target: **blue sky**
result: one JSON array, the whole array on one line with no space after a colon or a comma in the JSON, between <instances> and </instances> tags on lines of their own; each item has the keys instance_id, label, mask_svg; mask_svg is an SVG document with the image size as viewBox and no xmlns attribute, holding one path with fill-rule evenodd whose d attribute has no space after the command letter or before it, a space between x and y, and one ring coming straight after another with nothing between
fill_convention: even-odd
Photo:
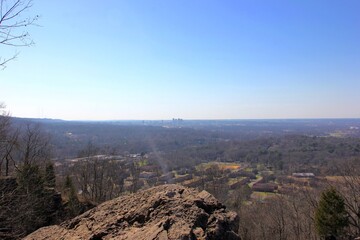
<instances>
[{"instance_id":1,"label":"blue sky","mask_svg":"<svg viewBox=\"0 0 360 240\"><path fill-rule=\"evenodd\" d=\"M40 14L39 27L32 27L28 29L36 45L32 47L17 49L0 47L0 56L5 57L15 52L20 51L18 59L8 64L5 70L0 71L0 101L4 101L13 116L26 117L40 117L83 120L146 119L169 119L173 118L196 119L318 118L337 118L360 117L360 1L308 0L297 1L267 0L226 0L222 1L202 0L139 0L75 1L35 0L32 8L26 15Z\"/></svg>"}]
</instances>

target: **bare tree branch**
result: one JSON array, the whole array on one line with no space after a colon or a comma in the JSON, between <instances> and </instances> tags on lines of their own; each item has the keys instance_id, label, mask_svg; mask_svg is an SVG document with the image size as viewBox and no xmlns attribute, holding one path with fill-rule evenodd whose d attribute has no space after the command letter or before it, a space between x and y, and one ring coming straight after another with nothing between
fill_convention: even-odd
<instances>
[{"instance_id":1,"label":"bare tree branch","mask_svg":"<svg viewBox=\"0 0 360 240\"><path fill-rule=\"evenodd\" d=\"M29 17L23 16L28 9L32 7L33 0L0 0L0 45L3 45L13 47L21 47L30 46L34 44L29 34L26 30L27 27L35 24L39 17L38 15L33 17ZM5 58L0 56L0 68L4 69L7 63L12 60L16 58L18 54L17 53L12 56Z\"/></svg>"}]
</instances>

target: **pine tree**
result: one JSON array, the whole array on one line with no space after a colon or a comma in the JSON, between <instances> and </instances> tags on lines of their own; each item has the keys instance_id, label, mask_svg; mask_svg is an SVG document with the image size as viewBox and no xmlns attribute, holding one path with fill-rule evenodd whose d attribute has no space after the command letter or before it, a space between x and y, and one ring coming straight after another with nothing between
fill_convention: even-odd
<instances>
[{"instance_id":1,"label":"pine tree","mask_svg":"<svg viewBox=\"0 0 360 240\"><path fill-rule=\"evenodd\" d=\"M42 173L37 165L25 164L20 167L17 175L18 185L17 191L19 196L17 206L18 214L17 212L19 230L25 233L29 233L46 224L47 211L46 206L48 200L44 186L44 178Z\"/></svg>"},{"instance_id":2,"label":"pine tree","mask_svg":"<svg viewBox=\"0 0 360 240\"><path fill-rule=\"evenodd\" d=\"M33 196L40 197L43 195L44 191L44 179L39 168L39 166L35 165L27 164L23 164L19 169L18 174L17 172L18 187L19 191L28 196Z\"/></svg>"},{"instance_id":3,"label":"pine tree","mask_svg":"<svg viewBox=\"0 0 360 240\"><path fill-rule=\"evenodd\" d=\"M340 237L344 234L344 230L348 225L348 218L343 197L338 193L334 187L331 187L323 192L319 201L318 206L315 212L315 223L318 234L322 237L326 239L336 239Z\"/></svg>"},{"instance_id":4,"label":"pine tree","mask_svg":"<svg viewBox=\"0 0 360 240\"><path fill-rule=\"evenodd\" d=\"M81 212L81 208L80 205L76 192L75 187L73 183L71 178L67 175L65 181L64 187L65 195L67 196L68 200L67 206L68 214L71 217L73 217L77 215Z\"/></svg>"},{"instance_id":5,"label":"pine tree","mask_svg":"<svg viewBox=\"0 0 360 240\"><path fill-rule=\"evenodd\" d=\"M45 168L45 177L44 182L45 180L45 186L51 188L55 188L56 184L56 178L55 173L54 166L52 162L48 162Z\"/></svg>"}]
</instances>

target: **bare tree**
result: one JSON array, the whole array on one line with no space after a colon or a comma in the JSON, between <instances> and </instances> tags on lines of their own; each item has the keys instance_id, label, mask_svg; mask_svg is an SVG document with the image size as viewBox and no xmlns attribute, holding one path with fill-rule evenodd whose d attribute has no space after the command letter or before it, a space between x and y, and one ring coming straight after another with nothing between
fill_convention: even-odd
<instances>
[{"instance_id":1,"label":"bare tree","mask_svg":"<svg viewBox=\"0 0 360 240\"><path fill-rule=\"evenodd\" d=\"M0 114L0 175L8 176L10 173L10 166L12 170L17 169L21 165L36 165L43 166L50 158L51 149L50 148L50 137L42 131L39 124L31 123L26 124L23 128L15 128L11 123L11 118L8 113Z\"/></svg>"},{"instance_id":2,"label":"bare tree","mask_svg":"<svg viewBox=\"0 0 360 240\"><path fill-rule=\"evenodd\" d=\"M50 145L50 137L43 132L42 132L41 128L39 124L28 123L23 131L19 140L19 154L18 159L20 164L31 165L35 164L40 166L45 164L50 158L50 152L51 154Z\"/></svg>"},{"instance_id":3,"label":"bare tree","mask_svg":"<svg viewBox=\"0 0 360 240\"><path fill-rule=\"evenodd\" d=\"M0 175L2 175L3 165L4 163L5 165L5 176L8 176L9 170L10 151L11 153L15 144L16 138L15 134L11 132L11 120L9 115L5 110L5 105L1 103L0 104Z\"/></svg>"},{"instance_id":4,"label":"bare tree","mask_svg":"<svg viewBox=\"0 0 360 240\"><path fill-rule=\"evenodd\" d=\"M14 158L15 150L17 149L18 145L18 141L19 133L18 129L14 129L16 130L10 130L11 132L7 134L7 138L6 139L2 150L2 154L0 160L0 174L2 173L2 169L3 163L5 166L5 176L9 176L10 172L10 163L12 163L12 166L16 166L16 161Z\"/></svg>"},{"instance_id":5,"label":"bare tree","mask_svg":"<svg viewBox=\"0 0 360 240\"><path fill-rule=\"evenodd\" d=\"M49 138L41 130L39 125L29 123L24 128L15 130L11 129L6 132L5 150L1 156L1 164L5 163L5 175L9 175L9 163L12 162L13 177L0 178L0 219L0 238L10 239L22 237L32 231L53 221L54 217L54 204L52 192L44 187L49 187L44 180L48 180L44 176L44 165L50 158Z\"/></svg>"},{"instance_id":6,"label":"bare tree","mask_svg":"<svg viewBox=\"0 0 360 240\"><path fill-rule=\"evenodd\" d=\"M123 170L116 160L110 158L109 155L99 155L100 149L92 144L90 142L79 154L80 159L75 163L71 170L72 174L73 174L82 193L83 197L96 203L100 203L118 196L123 190L124 183L122 178Z\"/></svg>"},{"instance_id":7,"label":"bare tree","mask_svg":"<svg viewBox=\"0 0 360 240\"><path fill-rule=\"evenodd\" d=\"M139 166L137 162L132 162L129 169L131 174L131 187L130 191L133 193L137 192L140 188L139 184L140 170Z\"/></svg>"},{"instance_id":8,"label":"bare tree","mask_svg":"<svg viewBox=\"0 0 360 240\"><path fill-rule=\"evenodd\" d=\"M113 167L110 162L106 160L100 159L96 156L90 156L84 158L78 162L74 164L72 171L76 179L83 196L88 199L96 203L100 203L113 197L113 188L114 184L112 178L115 176L110 176L109 172L110 172Z\"/></svg>"},{"instance_id":9,"label":"bare tree","mask_svg":"<svg viewBox=\"0 0 360 240\"><path fill-rule=\"evenodd\" d=\"M0 0L0 44L13 47L17 47L30 46L34 44L29 34L26 30L27 27L35 24L39 17L38 15L31 17L24 16L27 10L32 7L33 0ZM12 60L16 58L17 54L13 55L13 56L6 58L0 56L0 68L4 68L7 63Z\"/></svg>"},{"instance_id":10,"label":"bare tree","mask_svg":"<svg viewBox=\"0 0 360 240\"><path fill-rule=\"evenodd\" d=\"M10 121L9 115L5 110L5 104L0 102L0 142L4 142L6 137L7 131L8 127L9 129Z\"/></svg>"},{"instance_id":11,"label":"bare tree","mask_svg":"<svg viewBox=\"0 0 360 240\"><path fill-rule=\"evenodd\" d=\"M301 240L303 239L316 240L320 239L316 234L313 216L314 216L315 207L314 202L317 206L317 199L318 193L315 191L309 190L294 190L295 191L286 195L277 195L259 202L254 201L249 205L243 205L237 210L240 217L240 229L239 229L242 239L249 240L261 239L268 240L279 240L283 239L292 240Z\"/></svg>"},{"instance_id":12,"label":"bare tree","mask_svg":"<svg viewBox=\"0 0 360 240\"><path fill-rule=\"evenodd\" d=\"M345 201L346 209L348 213L351 234L355 236L360 236L360 180L359 159L355 158L353 161L342 163L341 166L337 166L338 171L341 175L340 181L331 184L337 186L340 192Z\"/></svg>"}]
</instances>

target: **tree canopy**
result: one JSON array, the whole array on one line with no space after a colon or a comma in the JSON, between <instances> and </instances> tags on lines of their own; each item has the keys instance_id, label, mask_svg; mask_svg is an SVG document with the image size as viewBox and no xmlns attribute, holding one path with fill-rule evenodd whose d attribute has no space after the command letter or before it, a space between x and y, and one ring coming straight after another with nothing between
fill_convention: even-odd
<instances>
[{"instance_id":1,"label":"tree canopy","mask_svg":"<svg viewBox=\"0 0 360 240\"><path fill-rule=\"evenodd\" d=\"M338 193L334 187L332 187L322 192L322 194L318 206L315 212L315 219L316 229L318 233L321 237L325 237L325 239L335 239L341 236L344 232L344 228L348 226L349 223L345 206L344 198Z\"/></svg>"}]
</instances>

